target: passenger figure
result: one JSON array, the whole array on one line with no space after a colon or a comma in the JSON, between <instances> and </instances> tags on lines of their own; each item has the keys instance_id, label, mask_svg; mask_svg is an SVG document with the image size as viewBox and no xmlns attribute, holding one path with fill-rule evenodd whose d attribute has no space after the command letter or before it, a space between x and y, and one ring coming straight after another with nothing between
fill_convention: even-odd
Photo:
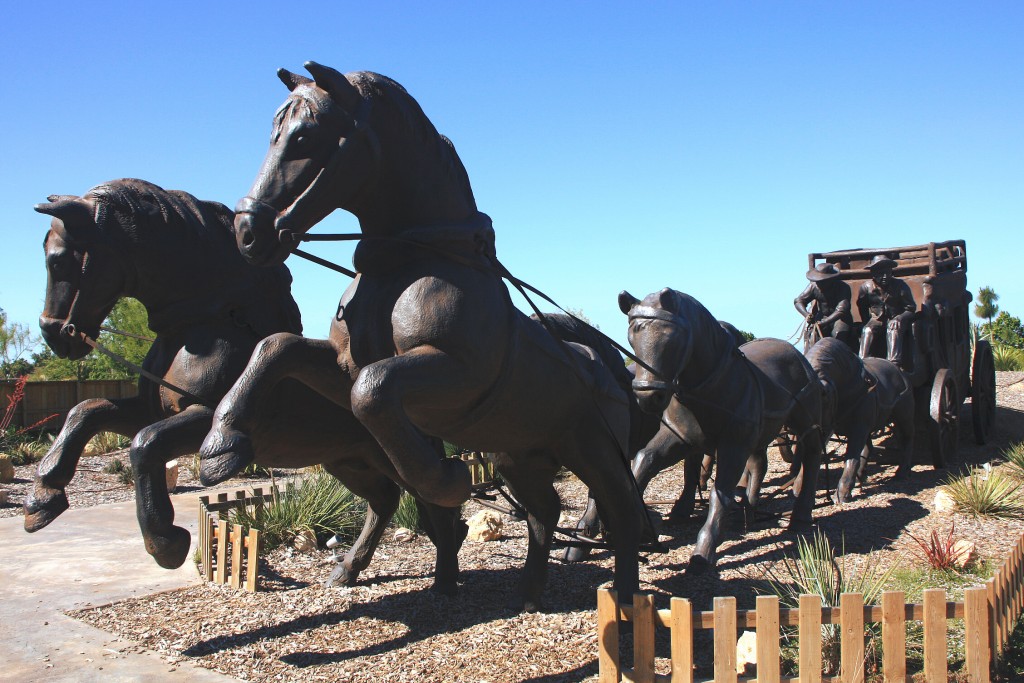
<instances>
[{"instance_id":1,"label":"passenger figure","mask_svg":"<svg viewBox=\"0 0 1024 683\"><path fill-rule=\"evenodd\" d=\"M904 369L904 340L917 306L910 288L904 281L894 276L896 262L882 255L876 255L867 267L873 278L860 286L857 304L864 326L861 338L859 355L863 358L869 356L875 338L885 329L888 360Z\"/></svg>"},{"instance_id":2,"label":"passenger figure","mask_svg":"<svg viewBox=\"0 0 1024 683\"><path fill-rule=\"evenodd\" d=\"M840 272L833 263L822 263L809 270L806 275L809 284L794 301L794 307L804 318L807 324L805 335L805 352L820 338L831 336L849 344L852 336L851 291L849 285L839 278Z\"/></svg>"}]
</instances>

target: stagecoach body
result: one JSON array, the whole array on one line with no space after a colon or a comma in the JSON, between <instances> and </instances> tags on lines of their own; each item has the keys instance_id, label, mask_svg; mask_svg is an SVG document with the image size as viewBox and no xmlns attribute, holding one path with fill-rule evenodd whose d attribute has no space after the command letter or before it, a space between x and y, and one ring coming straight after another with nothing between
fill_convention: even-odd
<instances>
[{"instance_id":1,"label":"stagecoach body","mask_svg":"<svg viewBox=\"0 0 1024 683\"><path fill-rule=\"evenodd\" d=\"M809 269L826 262L833 264L852 291L851 311L854 321L854 339L859 339L864 323L855 302L860 285L872 278L867 267L873 257L883 255L895 261L894 275L909 284L917 305L904 353L907 372L915 389L915 397L922 421L927 423L935 466L941 467L955 451L959 430L960 409L966 397L971 397L973 430L977 443L984 443L994 423L995 411L995 378L992 351L988 341L973 338L969 318L972 296L967 287L967 253L964 239L922 245L879 249L860 249L808 254ZM883 349L873 350L872 355L885 356Z\"/></svg>"}]
</instances>

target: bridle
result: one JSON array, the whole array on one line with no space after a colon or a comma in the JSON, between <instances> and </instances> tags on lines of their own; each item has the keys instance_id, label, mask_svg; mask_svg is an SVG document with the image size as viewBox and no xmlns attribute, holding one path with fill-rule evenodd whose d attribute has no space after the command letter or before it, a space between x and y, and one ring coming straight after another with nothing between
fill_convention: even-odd
<instances>
[{"instance_id":1,"label":"bridle","mask_svg":"<svg viewBox=\"0 0 1024 683\"><path fill-rule=\"evenodd\" d=\"M322 187L330 184L341 167L352 142L363 142L369 146L372 158L371 171L364 178L355 195L359 195L376 180L380 173L382 165L382 154L379 139L369 124L369 119L372 109L372 99L363 97L354 116L351 128L342 135L327 161L307 188L279 213L274 206L249 195L239 200L235 214L271 214L275 215L274 225L279 243L286 246L292 246L300 241L289 225L305 212Z\"/></svg>"},{"instance_id":2,"label":"bridle","mask_svg":"<svg viewBox=\"0 0 1024 683\"><path fill-rule=\"evenodd\" d=\"M630 309L628 316L628 320L631 327L635 320L658 320L679 328L686 328L685 324L681 317L666 310L649 306L637 305ZM646 371L659 378L651 380L633 380L632 384L634 391L661 391L676 394L680 392L681 388L677 379L666 380L664 375L645 363L640 364Z\"/></svg>"}]
</instances>

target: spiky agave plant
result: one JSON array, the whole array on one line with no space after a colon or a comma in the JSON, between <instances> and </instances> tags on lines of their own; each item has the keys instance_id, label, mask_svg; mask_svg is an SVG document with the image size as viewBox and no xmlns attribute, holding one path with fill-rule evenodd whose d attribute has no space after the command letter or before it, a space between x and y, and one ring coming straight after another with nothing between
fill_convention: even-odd
<instances>
[{"instance_id":1,"label":"spiky agave plant","mask_svg":"<svg viewBox=\"0 0 1024 683\"><path fill-rule=\"evenodd\" d=\"M975 470L962 477L951 477L941 487L951 498L957 511L976 517L981 516L1011 518L1024 517L1024 503L1021 499L1022 482L998 470L979 471Z\"/></svg>"}]
</instances>

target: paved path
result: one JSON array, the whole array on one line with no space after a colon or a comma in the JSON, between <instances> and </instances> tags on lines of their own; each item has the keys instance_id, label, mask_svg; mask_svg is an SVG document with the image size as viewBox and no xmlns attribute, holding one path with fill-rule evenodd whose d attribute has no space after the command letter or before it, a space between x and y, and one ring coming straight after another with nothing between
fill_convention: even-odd
<instances>
[{"instance_id":1,"label":"paved path","mask_svg":"<svg viewBox=\"0 0 1024 683\"><path fill-rule=\"evenodd\" d=\"M24 533L22 517L0 519L0 680L24 683L39 681L55 682L188 681L224 683L237 680L185 662L170 664L151 652L127 652L123 649L132 644L115 639L112 635L63 615L64 611L187 586L199 581L192 557L178 570L161 569L145 551L135 516L135 502L125 502L67 511L48 527L33 534ZM194 551L198 511L198 494L173 497L177 523L192 531Z\"/></svg>"}]
</instances>

